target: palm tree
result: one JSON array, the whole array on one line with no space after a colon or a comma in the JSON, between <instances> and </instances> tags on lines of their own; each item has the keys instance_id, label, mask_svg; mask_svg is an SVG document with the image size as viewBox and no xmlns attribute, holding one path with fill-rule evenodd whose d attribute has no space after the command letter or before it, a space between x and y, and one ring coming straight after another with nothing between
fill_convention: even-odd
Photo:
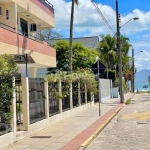
<instances>
[{"instance_id":1,"label":"palm tree","mask_svg":"<svg viewBox=\"0 0 150 150\"><path fill-rule=\"evenodd\" d=\"M117 62L116 48L115 47L116 43L116 39L111 37L110 35L105 35L107 36L101 35L101 39L102 39L99 46L98 50L100 53L100 58L102 62L103 63L105 64L107 73L107 79L108 77L108 69L114 70L116 66Z\"/></svg>"},{"instance_id":2,"label":"palm tree","mask_svg":"<svg viewBox=\"0 0 150 150\"><path fill-rule=\"evenodd\" d=\"M69 62L70 72L72 72L72 54L73 56L72 47L73 31L73 27L74 15L74 7L75 3L77 6L79 3L79 1L77 0L72 0L71 12L70 23L70 39L69 43L70 43L69 47L70 51L70 61Z\"/></svg>"}]
</instances>

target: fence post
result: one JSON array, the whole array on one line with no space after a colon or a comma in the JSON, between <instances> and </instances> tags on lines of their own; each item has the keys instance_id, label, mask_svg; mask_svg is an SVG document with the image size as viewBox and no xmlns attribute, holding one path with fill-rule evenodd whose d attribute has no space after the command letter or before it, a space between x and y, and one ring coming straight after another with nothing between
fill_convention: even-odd
<instances>
[{"instance_id":1,"label":"fence post","mask_svg":"<svg viewBox=\"0 0 150 150\"><path fill-rule=\"evenodd\" d=\"M62 95L62 89L61 78L58 83L59 95ZM62 113L62 99L59 98L59 112Z\"/></svg>"},{"instance_id":2,"label":"fence post","mask_svg":"<svg viewBox=\"0 0 150 150\"><path fill-rule=\"evenodd\" d=\"M80 82L78 82L78 103L80 107L81 105L81 99L80 86Z\"/></svg>"},{"instance_id":3,"label":"fence post","mask_svg":"<svg viewBox=\"0 0 150 150\"><path fill-rule=\"evenodd\" d=\"M30 120L29 115L30 117L29 112L29 82L28 78L22 78L22 96L23 110L23 125L26 131L28 131L30 122Z\"/></svg>"},{"instance_id":4,"label":"fence post","mask_svg":"<svg viewBox=\"0 0 150 150\"><path fill-rule=\"evenodd\" d=\"M73 103L72 90L72 81L70 84L70 90L69 88L70 92L69 91L70 94L70 109L73 109Z\"/></svg>"},{"instance_id":5,"label":"fence post","mask_svg":"<svg viewBox=\"0 0 150 150\"><path fill-rule=\"evenodd\" d=\"M14 131L15 133L17 129L16 124L16 93L15 88L14 88L13 92L13 96L12 103L10 109L12 113L13 111L13 116L11 120L11 125L13 133ZM15 86L15 77L11 80L13 80L13 87L16 87Z\"/></svg>"},{"instance_id":6,"label":"fence post","mask_svg":"<svg viewBox=\"0 0 150 150\"><path fill-rule=\"evenodd\" d=\"M85 82L84 86L85 84L85 103L87 103L87 87Z\"/></svg>"},{"instance_id":7,"label":"fence post","mask_svg":"<svg viewBox=\"0 0 150 150\"><path fill-rule=\"evenodd\" d=\"M47 120L49 117L49 101L48 88L48 82L44 82L44 86L45 92L44 90L45 94L45 113Z\"/></svg>"}]
</instances>

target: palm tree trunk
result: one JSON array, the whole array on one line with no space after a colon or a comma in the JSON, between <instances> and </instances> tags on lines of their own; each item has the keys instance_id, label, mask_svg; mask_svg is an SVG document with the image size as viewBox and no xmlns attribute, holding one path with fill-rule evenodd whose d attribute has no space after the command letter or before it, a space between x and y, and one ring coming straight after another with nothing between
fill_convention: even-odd
<instances>
[{"instance_id":1,"label":"palm tree trunk","mask_svg":"<svg viewBox=\"0 0 150 150\"><path fill-rule=\"evenodd\" d=\"M69 61L70 59L69 64L69 69L71 74L72 72L72 58L73 54L72 50L72 46L73 32L73 27L74 13L74 6L75 2L76 1L72 0L71 12L70 25L70 40L69 44L71 44L69 46L70 50L70 54L69 58L70 56Z\"/></svg>"}]
</instances>

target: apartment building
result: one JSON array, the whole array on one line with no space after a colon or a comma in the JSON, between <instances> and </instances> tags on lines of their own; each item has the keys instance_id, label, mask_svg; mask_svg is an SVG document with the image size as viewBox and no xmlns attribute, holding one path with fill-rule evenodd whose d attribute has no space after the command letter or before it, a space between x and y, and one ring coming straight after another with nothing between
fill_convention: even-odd
<instances>
[{"instance_id":1,"label":"apartment building","mask_svg":"<svg viewBox=\"0 0 150 150\"><path fill-rule=\"evenodd\" d=\"M46 0L0 0L0 54L4 54L6 53L12 55L14 55L17 63L18 63L19 68L26 68L26 67L30 69L30 77L36 77L36 72L37 68L41 68L54 67L56 66L56 51L54 48L50 47L48 43L37 38L37 31L52 28L54 27L54 9L53 5Z\"/></svg>"}]
</instances>

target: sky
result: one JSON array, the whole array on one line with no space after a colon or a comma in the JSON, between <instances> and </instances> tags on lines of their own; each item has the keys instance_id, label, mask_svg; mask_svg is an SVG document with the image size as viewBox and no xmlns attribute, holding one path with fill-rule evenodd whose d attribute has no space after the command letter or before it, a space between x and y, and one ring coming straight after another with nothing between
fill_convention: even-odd
<instances>
[{"instance_id":1,"label":"sky","mask_svg":"<svg viewBox=\"0 0 150 150\"><path fill-rule=\"evenodd\" d=\"M121 19L120 26L125 25L120 29L121 35L122 35L129 38L130 39L129 43L133 45L130 47L129 54L131 57L132 53L132 47L134 48L134 52L135 68L139 71L143 69L150 69L150 1L148 0L118 0L119 14L120 12ZM75 6L74 23L74 31L73 36L76 37L83 37L98 36L102 34L106 35L107 34L111 34L113 37L113 34L105 25L103 21L91 2L91 0L79 0L79 5ZM71 1L69 0L50 0L48 1L54 5L55 13L55 26L54 30L61 34L65 38L69 38L70 17L71 5ZM116 0L95 0L96 3L103 14L111 26L114 30L116 33L116 8L115 6ZM138 16L139 20L134 20L128 21L133 18ZM124 23L129 22L126 24ZM142 51L144 52L139 52Z\"/></svg>"}]
</instances>

